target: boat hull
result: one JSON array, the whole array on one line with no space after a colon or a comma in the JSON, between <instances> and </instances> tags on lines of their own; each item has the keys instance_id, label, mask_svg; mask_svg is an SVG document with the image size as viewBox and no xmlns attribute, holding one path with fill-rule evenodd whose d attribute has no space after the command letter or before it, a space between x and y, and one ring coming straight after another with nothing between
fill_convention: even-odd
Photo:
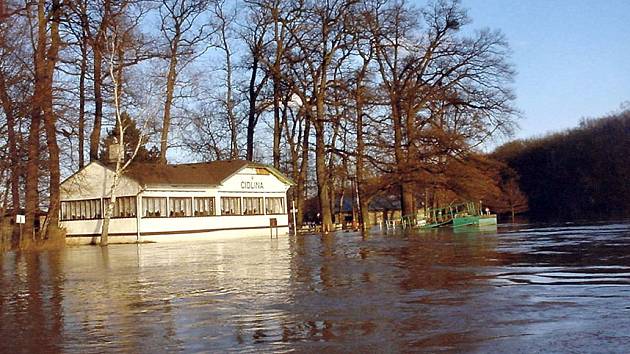
<instances>
[{"instance_id":1,"label":"boat hull","mask_svg":"<svg viewBox=\"0 0 630 354\"><path fill-rule=\"evenodd\" d=\"M453 227L476 226L482 226L497 225L497 219L496 215L477 215L475 216L469 216L455 217L453 220Z\"/></svg>"}]
</instances>

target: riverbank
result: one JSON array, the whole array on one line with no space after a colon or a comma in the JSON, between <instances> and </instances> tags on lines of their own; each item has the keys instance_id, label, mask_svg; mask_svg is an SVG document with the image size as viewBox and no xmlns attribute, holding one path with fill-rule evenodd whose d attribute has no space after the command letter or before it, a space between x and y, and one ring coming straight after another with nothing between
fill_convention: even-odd
<instances>
[{"instance_id":1,"label":"riverbank","mask_svg":"<svg viewBox=\"0 0 630 354\"><path fill-rule=\"evenodd\" d=\"M0 252L4 252L13 250L28 251L34 251L57 250L65 247L66 239L65 230L57 227L49 227L47 234L44 238L38 238L36 239L25 237L25 235L20 239L20 233L19 226L14 224L12 225L9 218L0 219Z\"/></svg>"}]
</instances>

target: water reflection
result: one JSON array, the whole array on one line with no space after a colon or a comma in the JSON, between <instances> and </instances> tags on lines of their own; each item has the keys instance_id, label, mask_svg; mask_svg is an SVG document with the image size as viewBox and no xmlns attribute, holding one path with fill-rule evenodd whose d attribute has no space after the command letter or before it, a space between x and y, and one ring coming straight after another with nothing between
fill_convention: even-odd
<instances>
[{"instance_id":1,"label":"water reflection","mask_svg":"<svg viewBox=\"0 0 630 354\"><path fill-rule=\"evenodd\" d=\"M62 269L62 258L59 253L51 252L44 253L26 253L20 254L10 253L3 256L0 260L2 267L0 274L0 286L2 293L0 300L0 352L9 352L16 348L26 352L35 352L39 351L54 352L59 351L59 345L62 341L63 323L64 276Z\"/></svg>"},{"instance_id":2,"label":"water reflection","mask_svg":"<svg viewBox=\"0 0 630 354\"><path fill-rule=\"evenodd\" d=\"M111 245L107 248L79 247L57 252L4 254L0 262L0 352L145 352L304 351L308 352L457 351L599 351L602 344L619 352L630 351L630 307L627 301L630 295L630 224L604 224L594 225L526 226L485 230L462 229L455 232L446 229L410 232L315 234L269 240L265 237L176 244Z\"/></svg>"}]
</instances>

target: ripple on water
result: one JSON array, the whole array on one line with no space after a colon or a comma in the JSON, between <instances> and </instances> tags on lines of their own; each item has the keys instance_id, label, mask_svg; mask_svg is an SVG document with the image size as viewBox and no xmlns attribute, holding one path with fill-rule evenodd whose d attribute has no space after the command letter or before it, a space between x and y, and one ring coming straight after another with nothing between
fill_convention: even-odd
<instances>
[{"instance_id":1,"label":"ripple on water","mask_svg":"<svg viewBox=\"0 0 630 354\"><path fill-rule=\"evenodd\" d=\"M0 323L0 352L209 352L422 352L563 352L573 347L595 352L603 347L630 353L630 308L626 301L630 296L630 223L590 225L512 226L489 232L437 230L428 232L340 233L325 236L307 235L270 240L266 237L202 242L70 248L64 251L25 255L7 254L0 261Z\"/></svg>"}]
</instances>

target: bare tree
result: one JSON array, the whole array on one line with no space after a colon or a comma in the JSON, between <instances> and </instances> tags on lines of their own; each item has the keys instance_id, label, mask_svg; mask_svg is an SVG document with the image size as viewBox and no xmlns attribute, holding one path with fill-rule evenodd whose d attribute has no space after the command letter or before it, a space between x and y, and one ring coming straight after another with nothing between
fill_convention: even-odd
<instances>
[{"instance_id":1,"label":"bare tree","mask_svg":"<svg viewBox=\"0 0 630 354\"><path fill-rule=\"evenodd\" d=\"M24 24L16 14L0 20L0 62L4 65L0 66L0 106L6 122L6 132L2 133L7 138L5 150L8 154L6 161L10 170L10 177L11 203L14 215L18 213L20 208L20 179L22 162L21 157L22 153L21 134L19 127L29 103L31 87L30 85L31 79L28 63L20 59L28 56L24 42L26 35L24 29Z\"/></svg>"},{"instance_id":2,"label":"bare tree","mask_svg":"<svg viewBox=\"0 0 630 354\"><path fill-rule=\"evenodd\" d=\"M309 83L307 91L296 89L294 84L294 90L305 106L306 116L310 119L315 131L315 166L317 179L318 195L321 210L322 226L325 232L332 230L332 214L330 197L329 174L326 162L326 124L327 120L326 107L326 97L328 90L331 72L335 65L340 65L342 61L338 54L343 47L348 45L349 34L345 25L352 12L353 1L347 1L343 0L323 3L314 3L307 7L301 8L302 14L300 21L288 30L298 49L298 58L292 58L292 62L303 61L303 67L294 71L294 77L300 77Z\"/></svg>"},{"instance_id":3,"label":"bare tree","mask_svg":"<svg viewBox=\"0 0 630 354\"><path fill-rule=\"evenodd\" d=\"M113 20L115 16L115 11L111 0L103 0L102 7L100 10L100 21L94 34L90 29L88 36L93 53L93 82L94 104L94 119L92 129L90 136L90 161L97 160L98 156L99 147L103 113L103 98L102 94L103 78L102 70L103 62L103 53L106 49L106 35L109 26L109 22ZM86 31L90 28L86 26Z\"/></svg>"},{"instance_id":4,"label":"bare tree","mask_svg":"<svg viewBox=\"0 0 630 354\"><path fill-rule=\"evenodd\" d=\"M124 66L119 56L121 44L114 32L111 42L111 50L109 60L109 76L112 81L114 93L113 97L117 131L117 141L119 146L112 178L112 182L109 189L108 195L110 199L105 208L101 233L100 246L108 246L109 227L110 221L113 214L116 201L116 191L122 177L125 172L137 155L139 150L143 146L144 136L140 137L133 148L133 153L128 158L124 151L126 146L125 139L125 131L127 128L123 119L121 109L121 79ZM142 132L146 131L146 127L150 122L146 120Z\"/></svg>"},{"instance_id":5,"label":"bare tree","mask_svg":"<svg viewBox=\"0 0 630 354\"><path fill-rule=\"evenodd\" d=\"M250 76L247 88L247 98L248 102L247 123L246 152L246 159L250 161L254 160L254 138L256 127L260 118L266 107L266 102L258 102L269 78L269 71L264 70L264 64L260 62L264 60L266 44L266 37L269 21L263 12L258 12L250 7L250 14L246 19L248 20L244 30L241 35L248 48L246 61L250 72ZM259 77L262 73L262 78Z\"/></svg>"},{"instance_id":6,"label":"bare tree","mask_svg":"<svg viewBox=\"0 0 630 354\"><path fill-rule=\"evenodd\" d=\"M507 129L513 110L510 103L514 98L509 88L513 72L507 62L507 45L500 32L480 31L469 37L460 34L460 28L470 22L458 1L438 1L417 12L404 3L374 6L370 31L375 40L375 53L382 86L387 98L393 131L393 145L394 165L390 168L397 178L401 196L403 215L414 216L416 210L413 184L417 175L428 166L421 162L444 164L449 157L469 146L470 141L460 137L463 127L488 127L491 133L498 129ZM452 117L454 112L465 113L455 125L444 124ZM418 18L422 19L426 27L419 27ZM462 144L453 144L456 140Z\"/></svg>"},{"instance_id":7,"label":"bare tree","mask_svg":"<svg viewBox=\"0 0 630 354\"><path fill-rule=\"evenodd\" d=\"M199 25L199 17L207 11L208 1L172 0L162 0L159 9L161 20L160 31L168 46L166 57L169 61L166 86L166 96L165 100L160 145L160 162L165 164L168 145L168 139L171 122L171 113L178 73L185 66L205 52L205 48L201 49L199 47L212 33L206 24Z\"/></svg>"},{"instance_id":8,"label":"bare tree","mask_svg":"<svg viewBox=\"0 0 630 354\"><path fill-rule=\"evenodd\" d=\"M236 17L236 7L229 8L224 0L220 0L215 3L213 11L216 19L216 30L217 36L216 47L223 52L225 63L223 69L225 72L225 85L226 91L224 100L224 104L230 136L230 158L235 159L239 157L238 134L240 124L235 112L235 99L233 78L234 72L234 68L232 60L234 55L231 48L230 39L233 24Z\"/></svg>"},{"instance_id":9,"label":"bare tree","mask_svg":"<svg viewBox=\"0 0 630 354\"><path fill-rule=\"evenodd\" d=\"M57 1L53 1L51 6L47 9L45 0L41 0L37 2L34 41L34 90L31 103L31 123L29 135L29 141L26 184L26 222L25 233L29 236L33 234L33 227L39 206L39 197L38 186L39 182L40 132L42 117L44 121L49 158L48 167L50 172L49 189L50 199L46 226L50 224L57 225L60 198L59 187L60 176L59 163L59 151L56 139L56 118L53 108L53 79L60 42L59 33L59 25L61 14L61 4ZM26 13L32 21L32 9L27 4Z\"/></svg>"}]
</instances>

